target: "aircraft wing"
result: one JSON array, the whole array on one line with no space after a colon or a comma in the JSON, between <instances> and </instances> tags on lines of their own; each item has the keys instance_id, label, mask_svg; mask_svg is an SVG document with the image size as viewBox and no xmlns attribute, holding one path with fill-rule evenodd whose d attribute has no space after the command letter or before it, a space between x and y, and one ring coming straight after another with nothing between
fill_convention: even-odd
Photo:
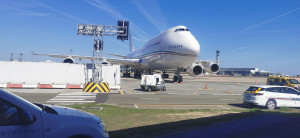
<instances>
[{"instance_id":1,"label":"aircraft wing","mask_svg":"<svg viewBox=\"0 0 300 138\"><path fill-rule=\"evenodd\" d=\"M103 60L107 61L114 64L119 64L133 66L139 66L141 65L140 60L141 59L129 59L113 58L109 58L103 57ZM93 60L94 58L90 56L84 56L72 55L68 55L52 54L41 54L31 53L34 55L42 56L46 56L58 58L73 58L82 59Z\"/></svg>"},{"instance_id":2,"label":"aircraft wing","mask_svg":"<svg viewBox=\"0 0 300 138\"><path fill-rule=\"evenodd\" d=\"M73 58L82 59L93 60L93 57L89 56L85 56L71 55L67 55L53 54L42 54L32 53L33 55L46 56L58 58Z\"/></svg>"},{"instance_id":3,"label":"aircraft wing","mask_svg":"<svg viewBox=\"0 0 300 138\"><path fill-rule=\"evenodd\" d=\"M141 66L140 59L125 59L111 58L102 58L104 59L111 63L115 64L119 64L132 66L134 67Z\"/></svg>"},{"instance_id":4,"label":"aircraft wing","mask_svg":"<svg viewBox=\"0 0 300 138\"><path fill-rule=\"evenodd\" d=\"M195 63L198 64L202 64L200 65L204 66L211 63L217 63L217 61L207 60L196 60Z\"/></svg>"}]
</instances>

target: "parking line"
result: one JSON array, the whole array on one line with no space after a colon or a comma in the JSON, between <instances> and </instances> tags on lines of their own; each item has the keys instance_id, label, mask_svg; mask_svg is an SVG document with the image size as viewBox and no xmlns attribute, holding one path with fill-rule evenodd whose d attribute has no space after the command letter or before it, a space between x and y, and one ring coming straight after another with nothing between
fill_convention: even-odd
<instances>
[{"instance_id":1,"label":"parking line","mask_svg":"<svg viewBox=\"0 0 300 138\"><path fill-rule=\"evenodd\" d=\"M237 100L235 99L218 99L221 100Z\"/></svg>"},{"instance_id":2,"label":"parking line","mask_svg":"<svg viewBox=\"0 0 300 138\"><path fill-rule=\"evenodd\" d=\"M231 109L223 106L218 105L220 106L217 106L225 109Z\"/></svg>"},{"instance_id":3,"label":"parking line","mask_svg":"<svg viewBox=\"0 0 300 138\"><path fill-rule=\"evenodd\" d=\"M134 105L136 109L138 109L140 108L135 104Z\"/></svg>"}]
</instances>

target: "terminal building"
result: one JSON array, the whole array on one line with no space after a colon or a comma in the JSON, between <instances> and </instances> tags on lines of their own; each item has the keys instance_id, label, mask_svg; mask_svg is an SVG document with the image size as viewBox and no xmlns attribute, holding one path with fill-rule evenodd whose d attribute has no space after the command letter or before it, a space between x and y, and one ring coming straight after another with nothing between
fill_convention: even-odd
<instances>
[{"instance_id":1,"label":"terminal building","mask_svg":"<svg viewBox=\"0 0 300 138\"><path fill-rule=\"evenodd\" d=\"M218 71L218 75L222 75L239 76L267 76L272 75L274 74L268 71L262 71L264 70L259 71L258 68L220 68L219 73Z\"/></svg>"}]
</instances>

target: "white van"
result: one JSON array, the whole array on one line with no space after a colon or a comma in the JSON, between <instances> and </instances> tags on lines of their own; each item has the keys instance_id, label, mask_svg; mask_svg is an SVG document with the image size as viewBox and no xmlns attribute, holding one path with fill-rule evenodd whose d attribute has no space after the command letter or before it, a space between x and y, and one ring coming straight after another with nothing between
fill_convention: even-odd
<instances>
[{"instance_id":1,"label":"white van","mask_svg":"<svg viewBox=\"0 0 300 138\"><path fill-rule=\"evenodd\" d=\"M166 91L166 87L164 81L161 76L160 74L154 74L152 75L142 75L141 81L140 85L142 89L148 91L157 90L161 90Z\"/></svg>"},{"instance_id":2,"label":"white van","mask_svg":"<svg viewBox=\"0 0 300 138\"><path fill-rule=\"evenodd\" d=\"M75 138L89 138L93 137L97 138L104 137L108 137L108 134L105 130L105 126L101 119L94 115L78 110L65 107L43 105L41 104L33 104L20 97L13 94L0 89L0 137L3 138L68 138L66 137Z\"/></svg>"},{"instance_id":3,"label":"white van","mask_svg":"<svg viewBox=\"0 0 300 138\"><path fill-rule=\"evenodd\" d=\"M244 103L250 104L251 105L255 105L264 106L269 109L274 109L277 107L284 107L282 106L289 107L300 107L300 92L297 90L293 88L286 86L264 85L266 86L250 86L244 93L243 99Z\"/></svg>"}]
</instances>

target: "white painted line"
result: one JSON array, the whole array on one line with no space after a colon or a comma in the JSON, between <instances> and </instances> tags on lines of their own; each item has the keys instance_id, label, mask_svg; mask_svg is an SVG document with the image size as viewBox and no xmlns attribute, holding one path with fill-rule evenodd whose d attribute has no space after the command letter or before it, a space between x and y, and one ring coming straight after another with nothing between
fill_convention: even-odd
<instances>
[{"instance_id":1,"label":"white painted line","mask_svg":"<svg viewBox=\"0 0 300 138\"><path fill-rule=\"evenodd\" d=\"M53 98L55 99L50 99L50 101L53 100L58 100L56 101L63 100L79 100L77 101L86 100L84 99L65 99Z\"/></svg>"},{"instance_id":2,"label":"white painted line","mask_svg":"<svg viewBox=\"0 0 300 138\"><path fill-rule=\"evenodd\" d=\"M88 97L92 98L93 97L93 98L97 96L63 96L58 95L58 96L55 97L62 97L67 98L65 97L76 98L76 97L79 98L87 98Z\"/></svg>"},{"instance_id":3,"label":"white painted line","mask_svg":"<svg viewBox=\"0 0 300 138\"><path fill-rule=\"evenodd\" d=\"M221 100L237 100L235 99L218 99Z\"/></svg>"},{"instance_id":4,"label":"white painted line","mask_svg":"<svg viewBox=\"0 0 300 138\"><path fill-rule=\"evenodd\" d=\"M174 95L179 95L181 93L169 93L167 94Z\"/></svg>"},{"instance_id":5,"label":"white painted line","mask_svg":"<svg viewBox=\"0 0 300 138\"><path fill-rule=\"evenodd\" d=\"M214 95L221 95L219 96L226 95L243 95L241 94L211 94Z\"/></svg>"},{"instance_id":6,"label":"white painted line","mask_svg":"<svg viewBox=\"0 0 300 138\"><path fill-rule=\"evenodd\" d=\"M140 108L135 104L134 105L136 109L138 109Z\"/></svg>"},{"instance_id":7,"label":"white painted line","mask_svg":"<svg viewBox=\"0 0 300 138\"><path fill-rule=\"evenodd\" d=\"M82 96L89 95L87 96L92 95L90 96L95 95L97 94L86 93L88 94L80 93L62 93L58 95L70 95L77 96L84 95Z\"/></svg>"},{"instance_id":8,"label":"white painted line","mask_svg":"<svg viewBox=\"0 0 300 138\"><path fill-rule=\"evenodd\" d=\"M226 109L231 109L223 106L222 106L218 105L218 107Z\"/></svg>"},{"instance_id":9,"label":"white painted line","mask_svg":"<svg viewBox=\"0 0 300 138\"><path fill-rule=\"evenodd\" d=\"M87 103L90 102L88 103L92 102L96 102L94 101L46 101L52 103L52 102L63 103Z\"/></svg>"},{"instance_id":10,"label":"white painted line","mask_svg":"<svg viewBox=\"0 0 300 138\"><path fill-rule=\"evenodd\" d=\"M160 98L140 98L143 100L158 100Z\"/></svg>"}]
</instances>

